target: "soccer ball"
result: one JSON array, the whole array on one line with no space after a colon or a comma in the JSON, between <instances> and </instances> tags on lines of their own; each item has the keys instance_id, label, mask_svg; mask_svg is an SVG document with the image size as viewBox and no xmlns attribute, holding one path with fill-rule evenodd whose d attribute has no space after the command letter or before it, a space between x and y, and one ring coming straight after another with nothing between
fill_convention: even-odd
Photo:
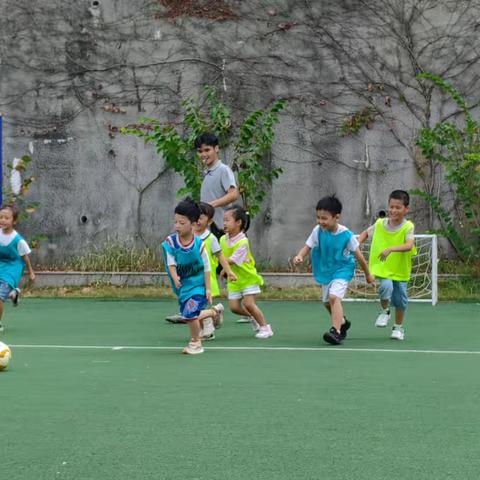
<instances>
[{"instance_id":1,"label":"soccer ball","mask_svg":"<svg viewBox=\"0 0 480 480\"><path fill-rule=\"evenodd\" d=\"M6 369L9 364L11 357L11 351L9 347L7 345L2 342L0 342L0 371Z\"/></svg>"}]
</instances>

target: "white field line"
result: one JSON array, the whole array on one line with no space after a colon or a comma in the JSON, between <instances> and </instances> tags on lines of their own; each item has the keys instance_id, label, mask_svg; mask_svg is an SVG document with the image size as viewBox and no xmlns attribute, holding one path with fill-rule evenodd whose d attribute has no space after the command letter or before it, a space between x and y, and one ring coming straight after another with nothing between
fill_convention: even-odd
<instances>
[{"instance_id":1,"label":"white field line","mask_svg":"<svg viewBox=\"0 0 480 480\"><path fill-rule=\"evenodd\" d=\"M276 347L251 347L207 346L205 350L236 351L258 351L319 352L349 352L372 353L393 353L428 354L467 355L480 355L480 351L458 350L399 349L369 348L358 348L332 347L284 347L280 346ZM184 346L154 346L110 345L61 345L21 344L13 345L10 348L29 348L58 349L91 349L116 351L127 350L181 350Z\"/></svg>"}]
</instances>

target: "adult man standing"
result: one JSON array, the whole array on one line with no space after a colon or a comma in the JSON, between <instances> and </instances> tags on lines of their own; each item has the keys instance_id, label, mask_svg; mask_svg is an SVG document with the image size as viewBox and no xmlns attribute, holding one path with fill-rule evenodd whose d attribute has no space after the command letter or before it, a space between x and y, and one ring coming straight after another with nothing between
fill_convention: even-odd
<instances>
[{"instance_id":1,"label":"adult man standing","mask_svg":"<svg viewBox=\"0 0 480 480\"><path fill-rule=\"evenodd\" d=\"M219 150L218 139L214 134L206 133L198 137L195 142L195 146L202 162L203 162L207 169L202 182L201 191L201 201L212 205L215 209L214 221L211 230L218 239L223 233L223 219L225 208L235 201L238 197L238 190L233 171L219 159Z\"/></svg>"}]
</instances>

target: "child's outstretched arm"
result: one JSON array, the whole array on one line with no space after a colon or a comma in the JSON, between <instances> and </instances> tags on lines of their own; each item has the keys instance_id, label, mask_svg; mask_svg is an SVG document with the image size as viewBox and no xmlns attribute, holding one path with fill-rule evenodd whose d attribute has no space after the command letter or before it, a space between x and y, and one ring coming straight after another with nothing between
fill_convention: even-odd
<instances>
[{"instance_id":1,"label":"child's outstretched arm","mask_svg":"<svg viewBox=\"0 0 480 480\"><path fill-rule=\"evenodd\" d=\"M206 296L209 304L212 304L212 300L211 285L210 271L205 271L204 274L205 284L206 292Z\"/></svg>"},{"instance_id":2,"label":"child's outstretched arm","mask_svg":"<svg viewBox=\"0 0 480 480\"><path fill-rule=\"evenodd\" d=\"M215 254L215 255L223 269L223 271L227 276L228 280L232 281L236 281L237 277L233 272L227 259L221 251L220 251Z\"/></svg>"},{"instance_id":3,"label":"child's outstretched arm","mask_svg":"<svg viewBox=\"0 0 480 480\"><path fill-rule=\"evenodd\" d=\"M177 273L177 270L176 265L170 265L168 266L171 277L174 283L176 288L179 289L181 286L181 282L180 278Z\"/></svg>"},{"instance_id":4,"label":"child's outstretched arm","mask_svg":"<svg viewBox=\"0 0 480 480\"><path fill-rule=\"evenodd\" d=\"M205 282L206 295L208 303L210 304L212 303L211 282L210 272L211 268L210 262L204 245L202 245L201 254L202 259L204 267L204 284Z\"/></svg>"},{"instance_id":5,"label":"child's outstretched arm","mask_svg":"<svg viewBox=\"0 0 480 480\"><path fill-rule=\"evenodd\" d=\"M230 257L226 258L228 264L232 264L241 265L244 263L248 263L249 262L248 253L248 246L245 244L239 247Z\"/></svg>"},{"instance_id":6,"label":"child's outstretched arm","mask_svg":"<svg viewBox=\"0 0 480 480\"><path fill-rule=\"evenodd\" d=\"M373 275L371 274L369 270L368 265L364 257L359 248L358 248L354 251L354 255L356 259L363 271L365 275L368 284L373 284L375 283L375 279Z\"/></svg>"},{"instance_id":7,"label":"child's outstretched arm","mask_svg":"<svg viewBox=\"0 0 480 480\"><path fill-rule=\"evenodd\" d=\"M390 247L386 249L380 253L379 257L381 261L385 261L391 252L407 252L411 250L414 246L414 239L412 238L413 239L408 239L405 243L397 246Z\"/></svg>"},{"instance_id":8,"label":"child's outstretched arm","mask_svg":"<svg viewBox=\"0 0 480 480\"><path fill-rule=\"evenodd\" d=\"M369 237L368 230L369 229L365 230L359 235L358 235L357 239L360 244L364 243L368 238Z\"/></svg>"},{"instance_id":9,"label":"child's outstretched arm","mask_svg":"<svg viewBox=\"0 0 480 480\"><path fill-rule=\"evenodd\" d=\"M35 274L31 264L30 259L28 255L23 255L22 257L26 265L28 272L30 281L33 282L35 281Z\"/></svg>"},{"instance_id":10,"label":"child's outstretched arm","mask_svg":"<svg viewBox=\"0 0 480 480\"><path fill-rule=\"evenodd\" d=\"M294 266L295 265L297 265L303 262L304 258L310 254L311 249L308 245L304 245L302 248L293 259Z\"/></svg>"}]
</instances>

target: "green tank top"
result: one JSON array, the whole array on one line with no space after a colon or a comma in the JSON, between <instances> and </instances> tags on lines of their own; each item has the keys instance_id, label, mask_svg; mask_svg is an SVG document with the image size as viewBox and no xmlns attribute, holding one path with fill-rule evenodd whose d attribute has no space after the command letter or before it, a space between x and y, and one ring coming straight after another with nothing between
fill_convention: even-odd
<instances>
[{"instance_id":1,"label":"green tank top","mask_svg":"<svg viewBox=\"0 0 480 480\"><path fill-rule=\"evenodd\" d=\"M257 285L261 286L264 282L262 277L257 272L254 259L250 251L248 239L244 238L240 240L232 246L227 245L226 235L221 237L220 244L223 254L228 258L232 256L235 251L243 245L247 245L248 257L248 262L246 262L241 265L231 264L231 268L237 277L237 281L234 282L228 281L227 286L229 292L238 292L243 290L248 287Z\"/></svg>"},{"instance_id":2,"label":"green tank top","mask_svg":"<svg viewBox=\"0 0 480 480\"><path fill-rule=\"evenodd\" d=\"M380 261L379 256L381 252L388 248L404 244L406 241L406 234L413 226L412 221L406 221L404 225L397 231L393 232L386 230L384 226L384 219L378 219L375 224L369 259L369 268L372 274L379 277L404 282L409 281L412 267L412 257L417 254L415 245L409 252L392 252L384 262Z\"/></svg>"},{"instance_id":3,"label":"green tank top","mask_svg":"<svg viewBox=\"0 0 480 480\"><path fill-rule=\"evenodd\" d=\"M211 271L210 269L211 291L212 297L220 296L220 291L217 279L217 275L216 271L219 263L217 257L212 253L211 248L212 235L211 231L208 236L203 240L205 247L209 260Z\"/></svg>"}]
</instances>

